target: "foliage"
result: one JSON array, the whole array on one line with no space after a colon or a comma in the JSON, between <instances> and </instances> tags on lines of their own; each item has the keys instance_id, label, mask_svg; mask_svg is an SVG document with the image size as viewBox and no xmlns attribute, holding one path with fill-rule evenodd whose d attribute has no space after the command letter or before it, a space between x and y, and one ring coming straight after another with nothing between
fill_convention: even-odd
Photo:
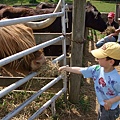
<instances>
[{"instance_id":1,"label":"foliage","mask_svg":"<svg viewBox=\"0 0 120 120\"><path fill-rule=\"evenodd\" d=\"M19 2L19 0L1 0L0 3L3 4L9 4L7 5L12 4ZM22 1L23 0L21 0L21 1Z\"/></svg>"},{"instance_id":2,"label":"foliage","mask_svg":"<svg viewBox=\"0 0 120 120\"><path fill-rule=\"evenodd\" d=\"M120 1L120 0L91 0L94 1L100 1L109 2L114 1L112 2Z\"/></svg>"},{"instance_id":3,"label":"foliage","mask_svg":"<svg viewBox=\"0 0 120 120\"><path fill-rule=\"evenodd\" d=\"M37 1L35 0L29 0L29 3L37 3Z\"/></svg>"},{"instance_id":4,"label":"foliage","mask_svg":"<svg viewBox=\"0 0 120 120\"><path fill-rule=\"evenodd\" d=\"M90 111L90 101L88 97L89 96L82 96L80 99L79 103L82 110L84 114Z\"/></svg>"}]
</instances>

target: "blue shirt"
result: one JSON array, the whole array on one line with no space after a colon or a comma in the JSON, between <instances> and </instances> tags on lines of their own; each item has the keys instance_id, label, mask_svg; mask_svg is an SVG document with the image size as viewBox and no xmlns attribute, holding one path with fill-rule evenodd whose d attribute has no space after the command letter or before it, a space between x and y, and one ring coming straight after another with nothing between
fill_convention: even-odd
<instances>
[{"instance_id":1,"label":"blue shirt","mask_svg":"<svg viewBox=\"0 0 120 120\"><path fill-rule=\"evenodd\" d=\"M113 71L106 73L104 72L104 68L99 65L94 65L89 67L83 68L82 69L81 67L80 72L83 74L84 78L92 78L94 82L94 86L97 98L100 105L104 106L104 100L109 100L107 99L113 98L117 96L120 96L120 76L115 68ZM113 104L112 105L111 109L115 109L119 104L119 100L118 102L116 102Z\"/></svg>"}]
</instances>

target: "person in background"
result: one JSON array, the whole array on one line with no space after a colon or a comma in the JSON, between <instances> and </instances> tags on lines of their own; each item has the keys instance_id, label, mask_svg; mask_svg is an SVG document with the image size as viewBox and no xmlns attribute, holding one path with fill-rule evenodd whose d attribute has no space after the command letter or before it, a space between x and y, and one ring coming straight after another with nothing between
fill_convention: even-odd
<instances>
[{"instance_id":1,"label":"person in background","mask_svg":"<svg viewBox=\"0 0 120 120\"><path fill-rule=\"evenodd\" d=\"M116 29L116 32L118 32L118 36L118 41L117 41L120 45L120 18L118 18L119 28L119 30L117 31Z\"/></svg>"},{"instance_id":2,"label":"person in background","mask_svg":"<svg viewBox=\"0 0 120 120\"><path fill-rule=\"evenodd\" d=\"M119 28L119 24L114 20L115 16L115 13L114 12L110 12L108 15L108 21L106 22L107 26L112 26L116 28L114 29L118 29Z\"/></svg>"},{"instance_id":3,"label":"person in background","mask_svg":"<svg viewBox=\"0 0 120 120\"><path fill-rule=\"evenodd\" d=\"M110 37L114 36L118 36L118 40L117 41L120 45L120 18L118 18L119 28L115 30L115 33L112 33L108 36Z\"/></svg>"},{"instance_id":4,"label":"person in background","mask_svg":"<svg viewBox=\"0 0 120 120\"><path fill-rule=\"evenodd\" d=\"M91 51L92 55L96 58L99 64L87 67L73 67L63 66L59 68L59 71L64 71L62 70L69 72L78 74L82 74L84 77L85 78L92 78L94 83L94 86L98 102L100 105L100 110L98 116L98 120L116 120L119 116L119 110L120 92L120 76L118 72L115 68L115 66L118 66L120 61L120 53L119 55L120 49L120 45L116 42L107 42L101 47L97 49ZM75 83L75 80L74 81Z\"/></svg>"},{"instance_id":5,"label":"person in background","mask_svg":"<svg viewBox=\"0 0 120 120\"><path fill-rule=\"evenodd\" d=\"M104 43L109 42L116 42L118 38L118 36L117 35L109 37L108 35L106 36L97 42L96 45L97 48L101 47ZM114 12L110 12L108 15L108 21L106 23L107 27L111 26L115 28L116 29L120 28L119 27L119 24L114 20L115 16L115 13Z\"/></svg>"}]
</instances>

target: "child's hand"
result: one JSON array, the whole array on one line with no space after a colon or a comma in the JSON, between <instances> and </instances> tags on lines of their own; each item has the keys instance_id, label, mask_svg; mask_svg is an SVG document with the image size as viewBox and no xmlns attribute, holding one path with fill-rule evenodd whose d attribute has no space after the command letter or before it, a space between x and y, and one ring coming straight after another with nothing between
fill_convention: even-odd
<instances>
[{"instance_id":1,"label":"child's hand","mask_svg":"<svg viewBox=\"0 0 120 120\"><path fill-rule=\"evenodd\" d=\"M104 100L104 104L105 102L104 106L105 110L109 110L111 108L112 104L110 100Z\"/></svg>"},{"instance_id":2,"label":"child's hand","mask_svg":"<svg viewBox=\"0 0 120 120\"><path fill-rule=\"evenodd\" d=\"M66 66L63 66L58 69L60 71L67 69L66 68Z\"/></svg>"}]
</instances>

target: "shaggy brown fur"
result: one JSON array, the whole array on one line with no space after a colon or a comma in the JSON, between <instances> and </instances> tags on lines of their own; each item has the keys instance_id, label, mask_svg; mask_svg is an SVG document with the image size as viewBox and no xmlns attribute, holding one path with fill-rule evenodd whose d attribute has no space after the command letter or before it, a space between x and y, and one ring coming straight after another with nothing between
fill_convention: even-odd
<instances>
[{"instance_id":1,"label":"shaggy brown fur","mask_svg":"<svg viewBox=\"0 0 120 120\"><path fill-rule=\"evenodd\" d=\"M27 49L32 47L36 45L35 40L34 38L32 29L22 24L17 24L15 25L8 26L2 27L0 29L0 59L2 59L9 56L19 52ZM32 60L34 60L40 57L43 52L41 51L37 51L35 52L23 57L23 58L16 60L8 65L7 66L6 68L10 67L12 69L17 70L21 69L30 71L31 69L31 64Z\"/></svg>"}]
</instances>

